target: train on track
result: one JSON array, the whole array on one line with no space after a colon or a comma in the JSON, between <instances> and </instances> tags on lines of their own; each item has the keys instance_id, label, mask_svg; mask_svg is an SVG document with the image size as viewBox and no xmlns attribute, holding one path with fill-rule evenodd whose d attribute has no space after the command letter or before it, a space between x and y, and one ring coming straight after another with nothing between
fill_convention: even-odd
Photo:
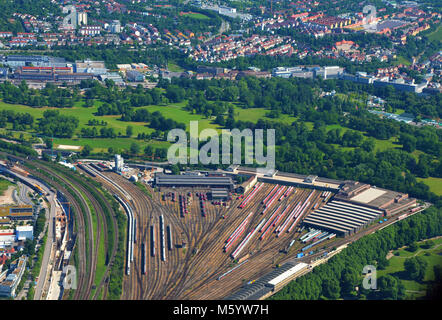
<instances>
[{"instance_id":1,"label":"train on track","mask_svg":"<svg viewBox=\"0 0 442 320\"><path fill-rule=\"evenodd\" d=\"M165 242L164 223L164 219L163 215L160 215L159 219L160 221L160 241L161 259L162 261L166 261L165 246Z\"/></svg>"},{"instance_id":2,"label":"train on track","mask_svg":"<svg viewBox=\"0 0 442 320\"><path fill-rule=\"evenodd\" d=\"M123 207L127 214L128 218L128 225L127 246L127 259L126 274L130 276L130 264L133 260L134 240L135 231L134 228L134 216L131 207L123 200L116 194L114 194L114 196L117 200Z\"/></svg>"},{"instance_id":3,"label":"train on track","mask_svg":"<svg viewBox=\"0 0 442 320\"><path fill-rule=\"evenodd\" d=\"M141 248L141 266L142 270L141 271L143 275L146 274L147 266L147 245L144 243L142 243Z\"/></svg>"},{"instance_id":4,"label":"train on track","mask_svg":"<svg viewBox=\"0 0 442 320\"><path fill-rule=\"evenodd\" d=\"M151 256L154 257L155 257L155 226L153 225L151 225L150 228L151 247Z\"/></svg>"}]
</instances>

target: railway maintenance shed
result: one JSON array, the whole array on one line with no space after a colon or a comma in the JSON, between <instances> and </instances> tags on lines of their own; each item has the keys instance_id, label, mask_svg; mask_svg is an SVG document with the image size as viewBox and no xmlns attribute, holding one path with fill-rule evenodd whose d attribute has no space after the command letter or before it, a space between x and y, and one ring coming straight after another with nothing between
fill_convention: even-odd
<instances>
[{"instance_id":1,"label":"railway maintenance shed","mask_svg":"<svg viewBox=\"0 0 442 320\"><path fill-rule=\"evenodd\" d=\"M234 183L231 177L223 176L215 176L217 177L209 176L181 175L176 175L156 174L155 179L155 185L159 187L194 187L217 188L225 188L231 191L234 187Z\"/></svg>"},{"instance_id":2,"label":"railway maintenance shed","mask_svg":"<svg viewBox=\"0 0 442 320\"><path fill-rule=\"evenodd\" d=\"M372 222L383 215L383 211L370 208L361 205L353 204L342 201L334 200L307 216L304 220L305 225L329 231L345 236L356 232L366 225Z\"/></svg>"}]
</instances>

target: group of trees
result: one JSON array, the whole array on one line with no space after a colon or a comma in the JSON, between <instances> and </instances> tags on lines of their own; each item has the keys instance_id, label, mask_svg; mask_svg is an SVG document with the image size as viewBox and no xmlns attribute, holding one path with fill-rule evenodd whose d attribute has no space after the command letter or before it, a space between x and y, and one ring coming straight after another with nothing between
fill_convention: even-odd
<instances>
[{"instance_id":1,"label":"group of trees","mask_svg":"<svg viewBox=\"0 0 442 320\"><path fill-rule=\"evenodd\" d=\"M46 110L43 114L43 118L39 118L38 129L39 133L45 136L51 137L70 138L72 137L75 131L78 126L79 122L78 118L70 116L61 115L58 110Z\"/></svg>"},{"instance_id":2,"label":"group of trees","mask_svg":"<svg viewBox=\"0 0 442 320\"><path fill-rule=\"evenodd\" d=\"M45 88L40 90L34 89L29 89L25 81L24 81L18 86L13 86L10 82L6 81L0 84L0 96L5 102L13 104L22 104L34 107L41 107L45 106L61 108L69 108L73 107L75 102L79 100L79 92L77 88L71 89L59 88L50 83L46 84Z\"/></svg>"},{"instance_id":3,"label":"group of trees","mask_svg":"<svg viewBox=\"0 0 442 320\"><path fill-rule=\"evenodd\" d=\"M351 244L340 253L331 258L328 262L317 267L310 273L297 279L289 284L271 298L276 300L280 299L289 300L305 300L350 298L367 299L405 299L405 288L397 277L390 275L382 276L377 280L378 290L372 290L364 289L362 285L362 270L365 265L374 265L381 269L379 262L385 259L388 251L411 243L419 240L442 235L442 209L438 207L431 207L423 213L416 215L370 235L366 236ZM422 279L422 270L426 269L420 258L409 258L406 268L415 279ZM356 287L360 288L357 292Z\"/></svg>"},{"instance_id":4,"label":"group of trees","mask_svg":"<svg viewBox=\"0 0 442 320\"><path fill-rule=\"evenodd\" d=\"M238 120L228 125L228 129L237 128L241 130L246 128L253 129L275 129L276 145L276 163L277 169L286 172L293 172L305 174L315 174L336 179L350 179L369 183L378 186L409 193L413 196L438 201L434 194L430 193L426 185L416 180L416 175L421 177L434 176L440 176L441 162L435 157L428 154L423 154L416 160L410 153L400 149L388 149L384 151L374 151L375 141L371 138L363 137L359 134L352 132L341 135L341 131L337 129L327 131L324 125L318 124L317 129L311 130L303 122L294 122L290 125L261 119L256 123ZM356 147L357 148L346 149L334 146L333 143L337 143ZM441 146L440 137L432 143ZM428 130L420 128L419 130Z\"/></svg>"},{"instance_id":5,"label":"group of trees","mask_svg":"<svg viewBox=\"0 0 442 320\"><path fill-rule=\"evenodd\" d=\"M168 131L175 128L185 129L186 128L185 124L177 122L171 119L165 117L158 111L151 113L145 109L137 109L135 112L131 109L121 116L121 121L145 122L149 124L147 125L151 128L162 131Z\"/></svg>"},{"instance_id":6,"label":"group of trees","mask_svg":"<svg viewBox=\"0 0 442 320\"><path fill-rule=\"evenodd\" d=\"M1 110L0 113L0 127L4 128L5 127L6 127L8 122L12 124L12 129L18 131L23 131L29 128L34 124L34 120L33 116L28 113L15 113L14 111L10 110Z\"/></svg>"},{"instance_id":7,"label":"group of trees","mask_svg":"<svg viewBox=\"0 0 442 320\"><path fill-rule=\"evenodd\" d=\"M82 128L79 135L84 138L94 138L98 137L103 138L113 138L117 137L118 134L116 133L114 128L110 127L109 128L105 127L102 127L98 130L95 126L91 128Z\"/></svg>"}]
</instances>

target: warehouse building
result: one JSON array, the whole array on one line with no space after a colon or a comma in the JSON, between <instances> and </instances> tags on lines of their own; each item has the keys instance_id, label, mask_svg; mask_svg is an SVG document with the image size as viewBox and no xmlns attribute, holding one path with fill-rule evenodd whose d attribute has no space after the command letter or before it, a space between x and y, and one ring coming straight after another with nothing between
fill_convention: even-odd
<instances>
[{"instance_id":1,"label":"warehouse building","mask_svg":"<svg viewBox=\"0 0 442 320\"><path fill-rule=\"evenodd\" d=\"M143 82L145 77L144 76L141 72L134 70L130 70L126 72L126 76L128 80L128 81L135 82Z\"/></svg>"},{"instance_id":2,"label":"warehouse building","mask_svg":"<svg viewBox=\"0 0 442 320\"><path fill-rule=\"evenodd\" d=\"M324 206L317 210L316 210L305 218L303 222L306 226L317 228L345 236L355 233L365 226L373 222L380 217L383 216L383 211L370 208L364 206L336 200L333 200Z\"/></svg>"},{"instance_id":3,"label":"warehouse building","mask_svg":"<svg viewBox=\"0 0 442 320\"><path fill-rule=\"evenodd\" d=\"M11 220L29 220L34 218L34 209L32 205L15 205L11 206L1 206L0 209L0 218L8 218Z\"/></svg>"},{"instance_id":4,"label":"warehouse building","mask_svg":"<svg viewBox=\"0 0 442 320\"><path fill-rule=\"evenodd\" d=\"M298 263L288 262L275 269L253 282L244 285L240 290L225 298L225 300L258 300L266 298L283 287L287 283L295 279L309 270L308 265L304 263Z\"/></svg>"},{"instance_id":5,"label":"warehouse building","mask_svg":"<svg viewBox=\"0 0 442 320\"><path fill-rule=\"evenodd\" d=\"M17 226L16 229L16 237L17 241L21 241L29 239L29 240L33 240L33 226Z\"/></svg>"},{"instance_id":6,"label":"warehouse building","mask_svg":"<svg viewBox=\"0 0 442 320\"><path fill-rule=\"evenodd\" d=\"M416 198L411 198L406 194L376 187L371 185L353 181L346 181L339 192L333 197L337 200L363 206L377 210L382 211L385 216L390 216L410 208L416 206Z\"/></svg>"},{"instance_id":7,"label":"warehouse building","mask_svg":"<svg viewBox=\"0 0 442 320\"><path fill-rule=\"evenodd\" d=\"M234 187L234 185L231 177L227 177L219 176L215 177L211 176L178 175L156 174L155 179L155 185L159 187L195 187L218 188L225 188L231 191Z\"/></svg>"},{"instance_id":8,"label":"warehouse building","mask_svg":"<svg viewBox=\"0 0 442 320\"><path fill-rule=\"evenodd\" d=\"M266 285L268 287L272 288L273 291L277 291L294 279L304 270L309 266L305 263L299 263L297 264L281 274L270 280Z\"/></svg>"}]
</instances>

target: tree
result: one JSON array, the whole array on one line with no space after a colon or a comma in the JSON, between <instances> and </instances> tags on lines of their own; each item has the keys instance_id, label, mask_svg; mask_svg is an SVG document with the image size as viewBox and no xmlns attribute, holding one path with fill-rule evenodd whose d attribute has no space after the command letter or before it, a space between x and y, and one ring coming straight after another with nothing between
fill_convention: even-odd
<instances>
[{"instance_id":1,"label":"tree","mask_svg":"<svg viewBox=\"0 0 442 320\"><path fill-rule=\"evenodd\" d=\"M409 246L408 251L412 252L416 252L417 251L419 247L417 243L415 242L411 243Z\"/></svg>"},{"instance_id":2,"label":"tree","mask_svg":"<svg viewBox=\"0 0 442 320\"><path fill-rule=\"evenodd\" d=\"M91 153L92 149L92 147L90 145L86 144L83 148L81 152L82 157L83 156L87 156Z\"/></svg>"},{"instance_id":3,"label":"tree","mask_svg":"<svg viewBox=\"0 0 442 320\"><path fill-rule=\"evenodd\" d=\"M133 133L133 127L129 125L129 126L126 127L126 135L127 137L131 137Z\"/></svg>"},{"instance_id":4,"label":"tree","mask_svg":"<svg viewBox=\"0 0 442 320\"><path fill-rule=\"evenodd\" d=\"M334 278L329 278L331 279L325 279L322 284L322 291L325 297L329 298L330 299L337 300L340 296L340 285L338 280Z\"/></svg>"},{"instance_id":5,"label":"tree","mask_svg":"<svg viewBox=\"0 0 442 320\"><path fill-rule=\"evenodd\" d=\"M359 281L360 283L359 278L360 275L355 268L348 268L343 271L341 277L341 291L343 295L353 295L355 292L355 288L357 285Z\"/></svg>"},{"instance_id":6,"label":"tree","mask_svg":"<svg viewBox=\"0 0 442 320\"><path fill-rule=\"evenodd\" d=\"M381 270L385 270L387 266L389 266L390 261L388 259L387 260L385 256L381 256L378 260L377 263L377 267Z\"/></svg>"},{"instance_id":7,"label":"tree","mask_svg":"<svg viewBox=\"0 0 442 320\"><path fill-rule=\"evenodd\" d=\"M153 149L151 145L147 145L144 149L144 154L148 156L152 156L153 153Z\"/></svg>"},{"instance_id":8,"label":"tree","mask_svg":"<svg viewBox=\"0 0 442 320\"><path fill-rule=\"evenodd\" d=\"M428 262L423 258L419 256L415 257L412 257L407 259L404 263L405 270L410 279L418 281L422 281L424 279L426 270L428 266Z\"/></svg>"},{"instance_id":9,"label":"tree","mask_svg":"<svg viewBox=\"0 0 442 320\"><path fill-rule=\"evenodd\" d=\"M175 164L171 166L170 169L172 172L172 174L177 175L180 173L180 169L178 165L176 164Z\"/></svg>"},{"instance_id":10,"label":"tree","mask_svg":"<svg viewBox=\"0 0 442 320\"><path fill-rule=\"evenodd\" d=\"M133 142L130 147L130 153L136 155L140 152L140 148L138 144L134 142Z\"/></svg>"},{"instance_id":11,"label":"tree","mask_svg":"<svg viewBox=\"0 0 442 320\"><path fill-rule=\"evenodd\" d=\"M378 297L382 299L395 300L403 299L405 295L405 289L403 285L398 278L390 275L386 275L379 278L378 281L378 286L379 290Z\"/></svg>"},{"instance_id":12,"label":"tree","mask_svg":"<svg viewBox=\"0 0 442 320\"><path fill-rule=\"evenodd\" d=\"M45 138L44 140L47 148L50 149L52 149L53 146L53 142L51 138Z\"/></svg>"}]
</instances>

